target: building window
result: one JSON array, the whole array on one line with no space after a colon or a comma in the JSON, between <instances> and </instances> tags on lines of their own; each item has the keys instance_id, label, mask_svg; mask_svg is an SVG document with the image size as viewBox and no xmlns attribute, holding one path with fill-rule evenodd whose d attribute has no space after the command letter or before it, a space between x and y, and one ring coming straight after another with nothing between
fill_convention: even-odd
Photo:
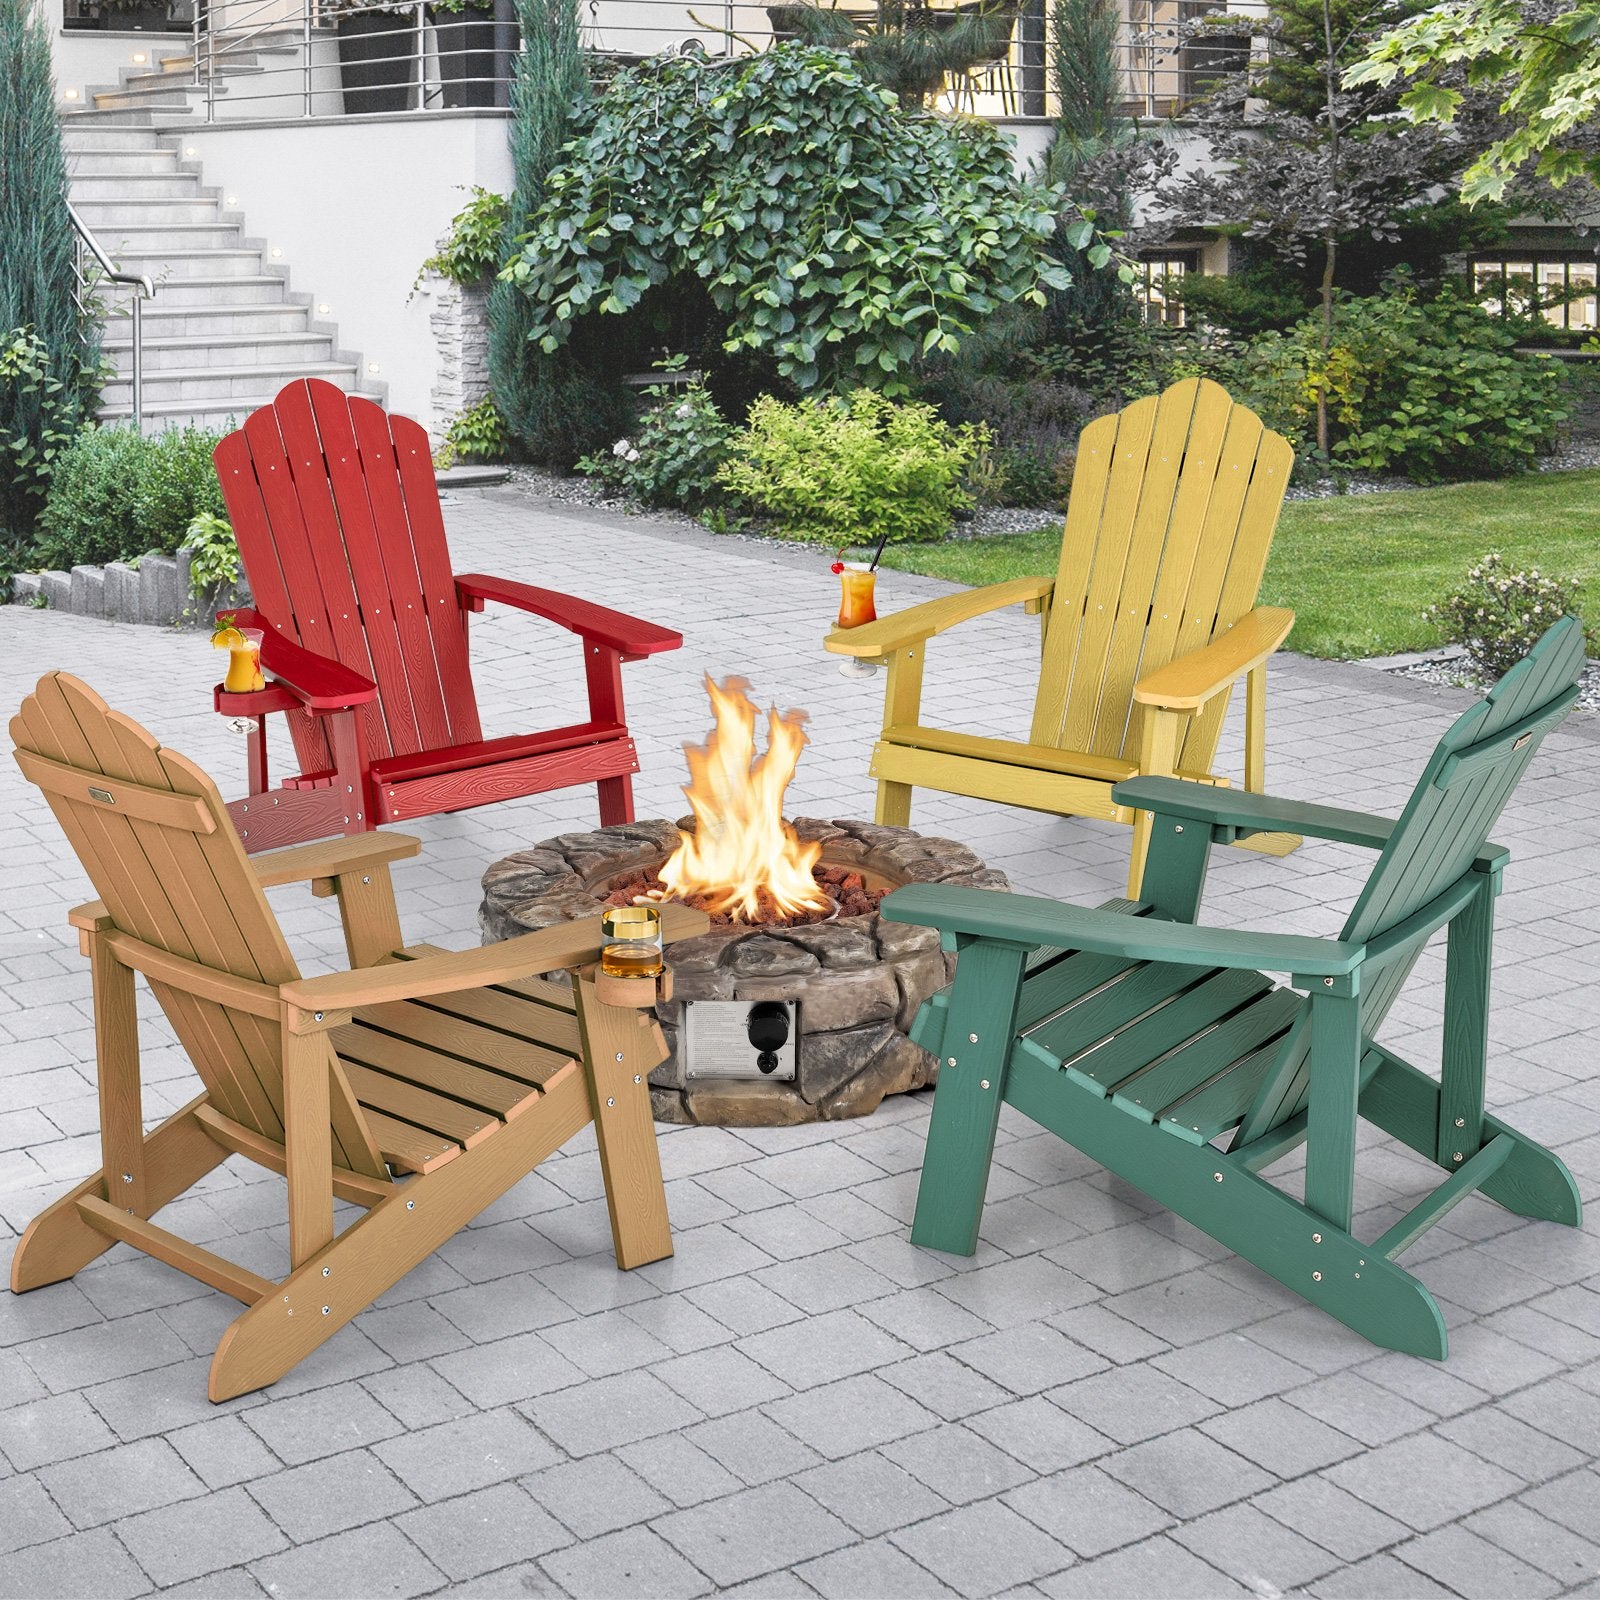
<instances>
[{"instance_id":1,"label":"building window","mask_svg":"<svg viewBox=\"0 0 1600 1600\"><path fill-rule=\"evenodd\" d=\"M1194 252L1182 253L1154 254L1142 257L1138 262L1139 276L1134 285L1134 291L1147 322L1179 327L1184 325L1185 319L1181 296L1181 287L1184 276L1196 270L1197 261Z\"/></svg>"},{"instance_id":2,"label":"building window","mask_svg":"<svg viewBox=\"0 0 1600 1600\"><path fill-rule=\"evenodd\" d=\"M1555 329L1593 333L1600 325L1600 267L1593 256L1575 257L1531 256L1482 258L1473 262L1474 287L1481 305L1495 315L1526 317L1536 313Z\"/></svg>"}]
</instances>

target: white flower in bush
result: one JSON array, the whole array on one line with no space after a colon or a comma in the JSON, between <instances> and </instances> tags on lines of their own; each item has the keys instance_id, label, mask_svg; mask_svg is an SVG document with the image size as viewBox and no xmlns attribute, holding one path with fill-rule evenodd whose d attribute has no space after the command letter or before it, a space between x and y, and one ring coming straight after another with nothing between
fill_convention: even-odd
<instances>
[{"instance_id":1,"label":"white flower in bush","mask_svg":"<svg viewBox=\"0 0 1600 1600\"><path fill-rule=\"evenodd\" d=\"M627 438L621 438L612 447L612 454L616 457L622 459L637 459L637 452L633 450L631 443Z\"/></svg>"},{"instance_id":2,"label":"white flower in bush","mask_svg":"<svg viewBox=\"0 0 1600 1600\"><path fill-rule=\"evenodd\" d=\"M1462 644L1472 664L1490 678L1499 678L1527 653L1551 620L1576 610L1580 584L1575 580L1546 577L1537 568L1524 572L1508 569L1502 555L1492 551L1467 571L1467 587L1426 610L1425 617L1441 626L1447 640Z\"/></svg>"}]
</instances>

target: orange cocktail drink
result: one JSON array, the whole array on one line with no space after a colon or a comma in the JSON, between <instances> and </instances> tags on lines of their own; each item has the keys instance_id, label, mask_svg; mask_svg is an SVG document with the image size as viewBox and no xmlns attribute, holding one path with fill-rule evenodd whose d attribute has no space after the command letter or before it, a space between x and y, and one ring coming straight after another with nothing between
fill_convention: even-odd
<instances>
[{"instance_id":1,"label":"orange cocktail drink","mask_svg":"<svg viewBox=\"0 0 1600 1600\"><path fill-rule=\"evenodd\" d=\"M842 629L857 627L877 620L874 602L875 570L866 563L845 563L839 575L841 583L841 603L836 626Z\"/></svg>"},{"instance_id":2,"label":"orange cocktail drink","mask_svg":"<svg viewBox=\"0 0 1600 1600\"><path fill-rule=\"evenodd\" d=\"M264 630L249 628L241 629L230 624L213 634L213 645L229 650L229 661L223 685L224 690L231 693L243 693L264 688L264 679L259 665Z\"/></svg>"}]
</instances>

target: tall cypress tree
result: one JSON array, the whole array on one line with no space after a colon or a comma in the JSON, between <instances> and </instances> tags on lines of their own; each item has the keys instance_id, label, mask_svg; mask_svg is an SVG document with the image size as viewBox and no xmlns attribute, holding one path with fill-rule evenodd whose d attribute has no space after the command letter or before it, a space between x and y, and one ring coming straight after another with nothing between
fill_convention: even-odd
<instances>
[{"instance_id":1,"label":"tall cypress tree","mask_svg":"<svg viewBox=\"0 0 1600 1600\"><path fill-rule=\"evenodd\" d=\"M530 303L514 284L498 279L492 287L488 304L490 380L495 403L527 456L564 468L627 418L628 408L614 381L588 371L580 348L570 346L548 355L527 339L532 322ZM530 217L545 198L545 180L558 163L575 112L592 92L580 49L577 0L515 0L523 43L513 71L511 142L514 178L502 251L502 264L515 256Z\"/></svg>"},{"instance_id":2,"label":"tall cypress tree","mask_svg":"<svg viewBox=\"0 0 1600 1600\"><path fill-rule=\"evenodd\" d=\"M1125 88L1118 55L1121 9L1118 0L1055 0L1051 10L1050 67L1059 107L1045 170L1051 181L1063 185L1069 198L1094 210L1097 227L1110 231L1126 231L1131 221L1130 174L1141 164L1135 129L1122 110ZM1068 288L1051 294L1046 318L1055 336L1075 344L1130 311L1132 302L1113 269L1092 267L1085 251L1072 248L1062 238L1057 246L1073 278ZM1062 226L1078 220L1070 210Z\"/></svg>"},{"instance_id":3,"label":"tall cypress tree","mask_svg":"<svg viewBox=\"0 0 1600 1600\"><path fill-rule=\"evenodd\" d=\"M47 482L48 463L57 439L74 429L93 406L100 382L98 326L79 309L65 159L56 112L48 32L37 0L0 0L0 373L0 567L9 567L27 540Z\"/></svg>"}]
</instances>

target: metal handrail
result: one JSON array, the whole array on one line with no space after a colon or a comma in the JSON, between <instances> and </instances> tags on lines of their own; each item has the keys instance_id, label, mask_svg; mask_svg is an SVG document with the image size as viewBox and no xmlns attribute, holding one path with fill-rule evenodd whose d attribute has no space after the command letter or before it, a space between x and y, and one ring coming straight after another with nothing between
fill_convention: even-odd
<instances>
[{"instance_id":1,"label":"metal handrail","mask_svg":"<svg viewBox=\"0 0 1600 1600\"><path fill-rule=\"evenodd\" d=\"M329 54L312 54L318 40L330 41L335 15L324 0L231 0L224 13L197 5L192 30L191 86L203 99L205 121L217 120L219 96L227 94L229 121L336 114L339 73ZM649 53L697 45L728 58L761 49L782 36L762 0L725 0L726 27L711 21L717 0L631 0L610 15L606 0L586 0L583 44L598 59L625 63ZM1118 43L1130 113L1151 119L1173 115L1193 96L1189 83L1207 46L1193 40L1179 0L1131 0ZM363 11L393 14L396 26L368 60L372 64L413 62L408 82L398 80L411 110L428 109L448 90L436 68L435 29L424 0L354 0L339 7L339 16ZM1053 109L1045 37L1018 24L1003 58L979 64L984 74L1000 73L1001 92L988 87L990 114L1048 117ZM451 75L452 84L506 84L511 65L496 45L493 68ZM951 78L952 105L965 96L970 109L977 109L975 75ZM801 0L806 4L834 5L866 16L872 0ZM257 59L257 52L282 42L296 58L281 64ZM229 84L230 67L249 62L251 77ZM931 0L935 8L953 9L953 0ZM1026 24L1037 8L1028 7L1022 19Z\"/></svg>"},{"instance_id":2,"label":"metal handrail","mask_svg":"<svg viewBox=\"0 0 1600 1600\"><path fill-rule=\"evenodd\" d=\"M132 359L131 374L133 426L136 432L142 432L143 353L142 348L142 306L144 299L154 299L155 287L149 275L125 273L115 265L90 228L69 201L65 204L75 235L75 270L80 294L74 297L79 313L90 315L92 290L100 281L137 288L131 303L131 339ZM92 282L84 264L85 251L92 257L99 270L99 277Z\"/></svg>"}]
</instances>

